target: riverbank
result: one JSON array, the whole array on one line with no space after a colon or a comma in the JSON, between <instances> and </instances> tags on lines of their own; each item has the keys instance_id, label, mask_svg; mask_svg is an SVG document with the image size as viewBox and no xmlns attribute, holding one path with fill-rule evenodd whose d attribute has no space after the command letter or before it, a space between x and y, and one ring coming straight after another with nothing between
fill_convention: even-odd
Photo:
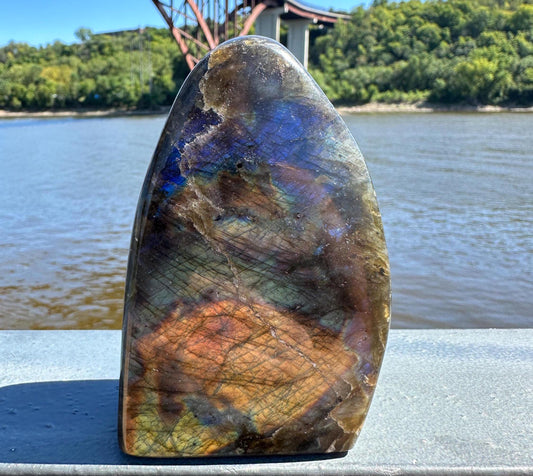
<instances>
[{"instance_id":1,"label":"riverbank","mask_svg":"<svg viewBox=\"0 0 533 476\"><path fill-rule=\"evenodd\" d=\"M490 105L478 106L459 104L452 105L436 104L431 104L423 102L415 103L403 103L391 104L371 102L366 104L354 106L338 106L337 109L340 113L412 113L451 112L455 113L460 112L492 113L501 112L533 112L533 107L522 107L494 106Z\"/></svg>"},{"instance_id":2,"label":"riverbank","mask_svg":"<svg viewBox=\"0 0 533 476\"><path fill-rule=\"evenodd\" d=\"M159 107L161 108L147 110L114 108L112 109L84 109L62 110L30 111L14 111L0 110L0 119L36 118L65 118L69 117L78 118L105 117L143 116L168 114L170 107Z\"/></svg>"},{"instance_id":3,"label":"riverbank","mask_svg":"<svg viewBox=\"0 0 533 476\"><path fill-rule=\"evenodd\" d=\"M338 106L337 110L341 113L420 113L443 112L458 112L495 113L502 112L533 113L533 107L521 107L495 106L487 105L483 106L461 105L451 105L420 103L399 103L395 104L377 103L374 102L361 105L353 106ZM0 110L0 119L33 118L52 118L71 117L75 118L108 117L139 116L168 114L170 107L161 107L156 109L146 110L111 109L61 110L35 111L14 111Z\"/></svg>"}]
</instances>

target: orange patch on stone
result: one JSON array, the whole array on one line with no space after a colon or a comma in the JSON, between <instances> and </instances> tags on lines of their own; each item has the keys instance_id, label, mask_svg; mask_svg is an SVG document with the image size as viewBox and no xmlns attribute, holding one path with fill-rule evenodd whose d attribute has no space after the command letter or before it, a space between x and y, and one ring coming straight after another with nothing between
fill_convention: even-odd
<instances>
[{"instance_id":1,"label":"orange patch on stone","mask_svg":"<svg viewBox=\"0 0 533 476\"><path fill-rule=\"evenodd\" d=\"M290 313L280 312L272 307L261 304L248 305L230 300L199 305L183 316L178 308L166 318L154 332L142 338L137 344L137 351L148 375L143 380L154 384L153 392L174 390L178 399L188 394L203 397L219 411L230 407L250 417L259 433L266 434L303 415L319 401L322 396L336 386L339 381L357 362L357 356L346 350L340 338L326 333L311 337L304 326L296 321Z\"/></svg>"}]
</instances>

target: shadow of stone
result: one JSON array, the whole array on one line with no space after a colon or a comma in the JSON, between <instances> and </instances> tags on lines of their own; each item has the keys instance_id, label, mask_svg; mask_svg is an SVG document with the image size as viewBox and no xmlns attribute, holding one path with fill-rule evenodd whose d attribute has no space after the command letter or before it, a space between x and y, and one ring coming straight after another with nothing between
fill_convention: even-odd
<instances>
[{"instance_id":1,"label":"shadow of stone","mask_svg":"<svg viewBox=\"0 0 533 476\"><path fill-rule=\"evenodd\" d=\"M118 380L81 380L79 381L60 381L20 384L0 388L0 463L53 464L146 465L225 465L294 462L325 460L343 457L347 453L340 453L328 455L225 457L169 459L155 459L131 457L122 453L118 445L117 434Z\"/></svg>"}]
</instances>

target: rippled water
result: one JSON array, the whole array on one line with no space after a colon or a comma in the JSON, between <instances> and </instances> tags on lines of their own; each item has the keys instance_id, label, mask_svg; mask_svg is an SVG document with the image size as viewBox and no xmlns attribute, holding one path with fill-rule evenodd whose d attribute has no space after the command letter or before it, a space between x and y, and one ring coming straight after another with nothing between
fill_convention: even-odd
<instances>
[{"instance_id":1,"label":"rippled water","mask_svg":"<svg viewBox=\"0 0 533 476\"><path fill-rule=\"evenodd\" d=\"M344 116L368 161L380 203L390 253L393 282L393 327L529 327L533 325L533 244L532 239L533 199L533 114L368 114ZM139 191L165 118L160 116L131 118L0 120L0 329L81 328L120 328L123 290L131 228Z\"/></svg>"},{"instance_id":2,"label":"rippled water","mask_svg":"<svg viewBox=\"0 0 533 476\"><path fill-rule=\"evenodd\" d=\"M366 158L378 193L388 244L392 270L394 324L399 327L532 327L533 320L533 114L399 114L395 115L364 115L345 117Z\"/></svg>"}]
</instances>

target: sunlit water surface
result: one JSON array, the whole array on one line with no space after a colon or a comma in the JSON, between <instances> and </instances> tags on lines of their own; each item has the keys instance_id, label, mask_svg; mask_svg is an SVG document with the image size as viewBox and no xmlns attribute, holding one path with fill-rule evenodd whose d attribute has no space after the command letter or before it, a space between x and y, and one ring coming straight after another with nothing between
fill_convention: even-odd
<instances>
[{"instance_id":1,"label":"sunlit water surface","mask_svg":"<svg viewBox=\"0 0 533 476\"><path fill-rule=\"evenodd\" d=\"M533 114L365 114L344 116L365 155L377 191L390 254L393 291L393 327L532 327L533 317ZM120 328L121 323L125 274L131 229L140 187L165 120L163 116L93 119L62 119L0 120L0 329Z\"/></svg>"}]
</instances>

